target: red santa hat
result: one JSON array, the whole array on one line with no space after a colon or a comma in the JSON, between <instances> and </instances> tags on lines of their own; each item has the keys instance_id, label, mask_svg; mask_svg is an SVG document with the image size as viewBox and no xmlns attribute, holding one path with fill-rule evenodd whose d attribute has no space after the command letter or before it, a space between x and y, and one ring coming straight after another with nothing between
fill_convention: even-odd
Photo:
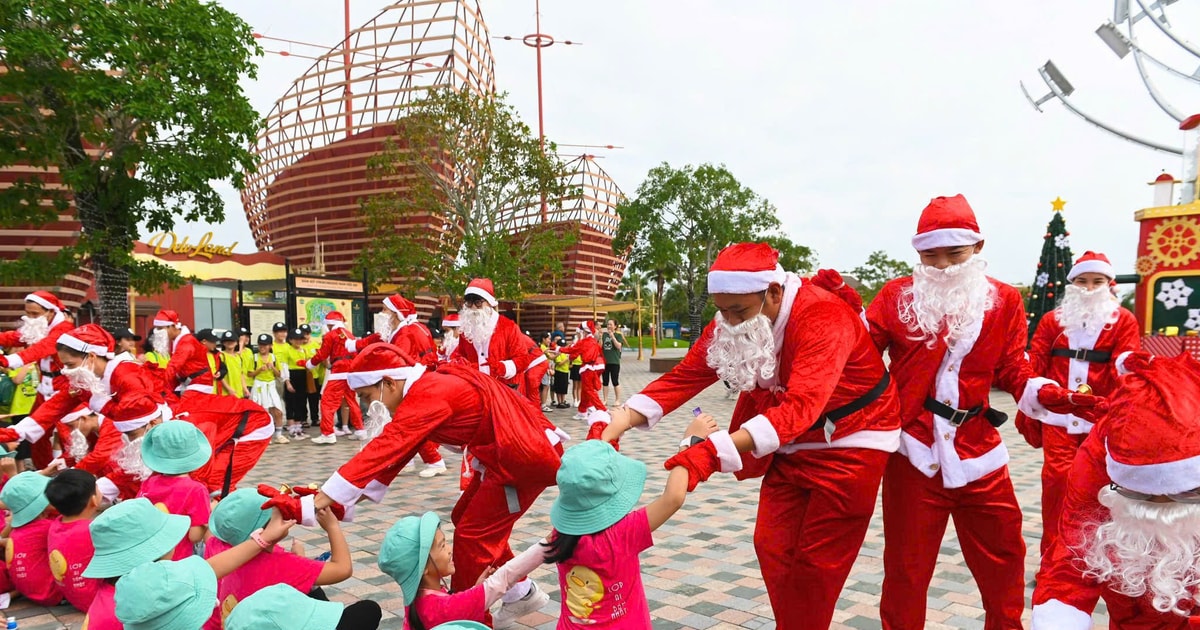
<instances>
[{"instance_id":1,"label":"red santa hat","mask_svg":"<svg viewBox=\"0 0 1200 630\"><path fill-rule=\"evenodd\" d=\"M397 314L402 318L408 317L416 315L415 305L409 300L398 294L394 294L384 299L383 303L385 308Z\"/></svg>"},{"instance_id":2,"label":"red santa hat","mask_svg":"<svg viewBox=\"0 0 1200 630\"><path fill-rule=\"evenodd\" d=\"M1110 399L1111 414L1107 417L1108 424L1106 469L1113 483L1136 492L1157 495L1173 494L1200 488L1200 364L1187 352L1174 358L1158 357L1135 361L1127 359L1124 364L1130 367L1130 373L1122 379L1119 388Z\"/></svg>"},{"instance_id":3,"label":"red santa hat","mask_svg":"<svg viewBox=\"0 0 1200 630\"><path fill-rule=\"evenodd\" d=\"M922 212L917 227L917 233L912 239L912 245L918 252L941 247L958 247L976 244L984 240L978 225L975 214L965 198L960 194L952 197L938 197L933 199Z\"/></svg>"},{"instance_id":4,"label":"red santa hat","mask_svg":"<svg viewBox=\"0 0 1200 630\"><path fill-rule=\"evenodd\" d=\"M64 306L58 298L50 292L44 291L36 291L25 296L25 301L29 302L33 302L46 309L58 312L63 312Z\"/></svg>"},{"instance_id":5,"label":"red santa hat","mask_svg":"<svg viewBox=\"0 0 1200 630\"><path fill-rule=\"evenodd\" d=\"M115 341L109 332L99 325L93 324L86 324L64 334L58 338L57 343L84 354L93 354L101 356L109 356L114 350Z\"/></svg>"},{"instance_id":6,"label":"red santa hat","mask_svg":"<svg viewBox=\"0 0 1200 630\"><path fill-rule=\"evenodd\" d=\"M456 328L462 326L457 313L454 314L446 315L443 319L442 325L446 328Z\"/></svg>"},{"instance_id":7,"label":"red santa hat","mask_svg":"<svg viewBox=\"0 0 1200 630\"><path fill-rule=\"evenodd\" d=\"M72 410L64 415L59 421L65 424L69 424L74 422L85 416L95 413L86 403L81 403Z\"/></svg>"},{"instance_id":8,"label":"red santa hat","mask_svg":"<svg viewBox=\"0 0 1200 630\"><path fill-rule=\"evenodd\" d=\"M352 360L347 377L347 383L353 390L377 384L386 376L394 380L408 381L427 370L426 366L418 363L411 357L396 346L386 343L376 343L368 346Z\"/></svg>"},{"instance_id":9,"label":"red santa hat","mask_svg":"<svg viewBox=\"0 0 1200 630\"><path fill-rule=\"evenodd\" d=\"M764 291L772 284L783 284L787 275L778 263L779 252L766 243L738 243L727 247L718 254L709 270L707 280L709 294L749 294Z\"/></svg>"},{"instance_id":10,"label":"red santa hat","mask_svg":"<svg viewBox=\"0 0 1200 630\"><path fill-rule=\"evenodd\" d=\"M324 316L324 325L330 329L343 328L345 327L345 318L339 311L331 311Z\"/></svg>"},{"instance_id":11,"label":"red santa hat","mask_svg":"<svg viewBox=\"0 0 1200 630\"><path fill-rule=\"evenodd\" d=\"M498 303L495 297L495 293L493 284L491 280L486 278L474 278L469 284L465 292L465 296L477 296L489 303L492 307L496 307Z\"/></svg>"},{"instance_id":12,"label":"red santa hat","mask_svg":"<svg viewBox=\"0 0 1200 630\"><path fill-rule=\"evenodd\" d=\"M182 328L182 323L177 312L170 310L160 310L154 315L153 324L154 327L171 327Z\"/></svg>"},{"instance_id":13,"label":"red santa hat","mask_svg":"<svg viewBox=\"0 0 1200 630\"><path fill-rule=\"evenodd\" d=\"M129 432L143 427L158 418L170 419L170 414L164 414L165 405L161 405L148 395L133 393L131 395L123 396L110 405L106 406L106 417L111 420L116 428L123 433Z\"/></svg>"},{"instance_id":14,"label":"red santa hat","mask_svg":"<svg viewBox=\"0 0 1200 630\"><path fill-rule=\"evenodd\" d=\"M1104 254L1091 251L1086 251L1083 255L1078 258L1069 272L1067 277L1068 281L1073 281L1075 278L1084 273L1100 273L1111 280L1115 278L1115 272L1109 260Z\"/></svg>"},{"instance_id":15,"label":"red santa hat","mask_svg":"<svg viewBox=\"0 0 1200 630\"><path fill-rule=\"evenodd\" d=\"M579 332L584 335L594 335L596 331L596 326L594 321L588 320L584 320L578 328Z\"/></svg>"}]
</instances>

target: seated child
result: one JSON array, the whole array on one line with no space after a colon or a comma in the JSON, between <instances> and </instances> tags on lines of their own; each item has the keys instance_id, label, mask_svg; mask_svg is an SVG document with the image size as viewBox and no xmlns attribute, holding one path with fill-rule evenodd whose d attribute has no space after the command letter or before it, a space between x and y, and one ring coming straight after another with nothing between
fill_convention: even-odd
<instances>
[{"instance_id":1,"label":"seated child","mask_svg":"<svg viewBox=\"0 0 1200 630\"><path fill-rule=\"evenodd\" d=\"M547 563L557 563L561 598L561 611L557 628L651 628L650 612L642 583L639 554L653 545L652 534L683 506L687 492L688 472L682 465L671 470L662 496L643 508L634 510L645 487L646 464L618 453L611 444L602 440L589 440L565 452L557 476L559 495L551 508L550 519L555 530L547 544ZM689 426L685 437L705 437L717 427L711 416L701 413Z\"/></svg>"},{"instance_id":2,"label":"seated child","mask_svg":"<svg viewBox=\"0 0 1200 630\"><path fill-rule=\"evenodd\" d=\"M99 511L101 497L97 488L95 476L85 470L70 469L61 472L46 485L45 494L50 504L61 516L52 523L47 534L50 569L57 586L70 604L82 612L87 612L102 581L83 577L82 573L94 554L89 528L90 524Z\"/></svg>"},{"instance_id":3,"label":"seated child","mask_svg":"<svg viewBox=\"0 0 1200 630\"><path fill-rule=\"evenodd\" d=\"M9 525L12 529L7 541L6 558L8 565L8 572L13 588L30 600L42 606L56 606L62 602L63 596L51 573L47 544L47 533L54 522L45 492L50 477L37 472L24 472L10 479L0 491L0 499L11 513Z\"/></svg>"},{"instance_id":4,"label":"seated child","mask_svg":"<svg viewBox=\"0 0 1200 630\"><path fill-rule=\"evenodd\" d=\"M412 516L401 519L389 529L381 546L378 558L379 567L400 585L406 608L405 627L414 630L426 630L450 621L468 620L489 623L489 608L511 588L544 562L544 548L539 544L535 544L483 579L480 583L466 591L451 593L443 582L456 571L452 559L452 547L441 530L438 517L431 511L419 517Z\"/></svg>"},{"instance_id":5,"label":"seated child","mask_svg":"<svg viewBox=\"0 0 1200 630\"><path fill-rule=\"evenodd\" d=\"M146 498L169 513L189 517L190 527L186 537L178 543L171 559L177 560L193 555L194 545L204 539L210 515L210 495L206 486L187 475L204 466L211 459L212 449L203 432L187 421L167 421L152 428L144 435L141 447L143 462L154 473L142 482L138 496Z\"/></svg>"},{"instance_id":6,"label":"seated child","mask_svg":"<svg viewBox=\"0 0 1200 630\"><path fill-rule=\"evenodd\" d=\"M221 628L221 622L244 599L264 588L278 584L285 584L307 595L317 587L341 582L352 576L352 561L348 546L337 519L329 508L317 511L318 524L327 532L331 553L330 561L324 562L310 559L289 551L272 547L220 580L218 591L220 602L219 618L215 613L204 628ZM213 536L208 541L206 556L243 542L271 517L272 511L261 509L264 499L255 489L245 488L233 492L217 504L210 521Z\"/></svg>"},{"instance_id":7,"label":"seated child","mask_svg":"<svg viewBox=\"0 0 1200 630\"><path fill-rule=\"evenodd\" d=\"M83 577L104 579L83 623L88 630L119 630L123 627L116 615L116 587L125 575L139 567L169 558L180 541L186 537L190 525L187 517L163 513L143 497L122 502L106 510L93 520L90 528L95 554L83 573ZM224 576L271 545L284 538L295 521L285 521L276 511L262 530L251 534L250 540L209 558L207 562L217 576ZM199 628L215 607L215 585L214 598L205 612L205 616L192 627Z\"/></svg>"},{"instance_id":8,"label":"seated child","mask_svg":"<svg viewBox=\"0 0 1200 630\"><path fill-rule=\"evenodd\" d=\"M277 584L258 591L241 602L225 621L225 630L376 630L380 624L382 613L379 603L369 600L360 601L349 605L312 598L285 584Z\"/></svg>"}]
</instances>

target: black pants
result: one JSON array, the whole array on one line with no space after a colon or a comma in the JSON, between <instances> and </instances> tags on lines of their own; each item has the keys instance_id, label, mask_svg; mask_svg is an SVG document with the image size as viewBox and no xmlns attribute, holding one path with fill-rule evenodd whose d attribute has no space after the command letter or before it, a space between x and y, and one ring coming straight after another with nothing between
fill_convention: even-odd
<instances>
[{"instance_id":1,"label":"black pants","mask_svg":"<svg viewBox=\"0 0 1200 630\"><path fill-rule=\"evenodd\" d=\"M293 391L288 391L285 386L285 399L286 415L289 421L304 422L307 418L308 405L307 400L307 371L303 369L294 369L289 372L289 381Z\"/></svg>"},{"instance_id":2,"label":"black pants","mask_svg":"<svg viewBox=\"0 0 1200 630\"><path fill-rule=\"evenodd\" d=\"M602 386L613 386L615 387L620 385L619 379L620 371L620 363L606 363L604 371L602 375Z\"/></svg>"},{"instance_id":3,"label":"black pants","mask_svg":"<svg viewBox=\"0 0 1200 630\"><path fill-rule=\"evenodd\" d=\"M335 630L377 630L381 621L382 612L379 604L370 600L362 600L346 606ZM323 601L329 601L323 590L319 587L315 587L307 596Z\"/></svg>"},{"instance_id":4,"label":"black pants","mask_svg":"<svg viewBox=\"0 0 1200 630\"><path fill-rule=\"evenodd\" d=\"M315 392L311 394L307 394L307 400L309 415L315 425L320 422L321 381L314 379Z\"/></svg>"}]
</instances>

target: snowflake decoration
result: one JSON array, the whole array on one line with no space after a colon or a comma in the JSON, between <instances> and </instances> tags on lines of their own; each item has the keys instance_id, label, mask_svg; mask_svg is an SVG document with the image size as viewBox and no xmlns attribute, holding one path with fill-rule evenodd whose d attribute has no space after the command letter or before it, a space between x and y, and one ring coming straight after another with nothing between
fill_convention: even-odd
<instances>
[{"instance_id":1,"label":"snowflake decoration","mask_svg":"<svg viewBox=\"0 0 1200 630\"><path fill-rule=\"evenodd\" d=\"M1192 288L1186 285L1182 279L1177 279L1172 282L1162 283L1160 291L1156 296L1156 300L1162 303L1165 309L1170 310L1178 306L1186 307L1189 302L1189 297L1193 290Z\"/></svg>"},{"instance_id":2,"label":"snowflake decoration","mask_svg":"<svg viewBox=\"0 0 1200 630\"><path fill-rule=\"evenodd\" d=\"M1189 317L1185 324L1184 323L1185 328L1192 330L1200 330L1200 309L1188 309Z\"/></svg>"},{"instance_id":3,"label":"snowflake decoration","mask_svg":"<svg viewBox=\"0 0 1200 630\"><path fill-rule=\"evenodd\" d=\"M1049 280L1049 274L1044 272L1038 275L1035 282L1038 287L1045 287Z\"/></svg>"},{"instance_id":4,"label":"snowflake decoration","mask_svg":"<svg viewBox=\"0 0 1200 630\"><path fill-rule=\"evenodd\" d=\"M1069 240L1068 236L1064 234L1065 235L1059 235L1055 237L1055 247L1064 249L1069 247Z\"/></svg>"}]
</instances>

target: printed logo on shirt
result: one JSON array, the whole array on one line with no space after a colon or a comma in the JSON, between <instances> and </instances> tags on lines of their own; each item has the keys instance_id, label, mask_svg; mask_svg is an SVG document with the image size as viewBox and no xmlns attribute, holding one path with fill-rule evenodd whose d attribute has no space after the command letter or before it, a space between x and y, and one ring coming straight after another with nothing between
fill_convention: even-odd
<instances>
[{"instance_id":1,"label":"printed logo on shirt","mask_svg":"<svg viewBox=\"0 0 1200 630\"><path fill-rule=\"evenodd\" d=\"M14 557L14 549L13 542L10 537L6 542L5 547L5 556L6 564L11 565Z\"/></svg>"},{"instance_id":2,"label":"printed logo on shirt","mask_svg":"<svg viewBox=\"0 0 1200 630\"><path fill-rule=\"evenodd\" d=\"M50 552L49 557L49 563L53 578L59 585L63 585L63 581L68 569L68 564L64 556L59 550L55 549Z\"/></svg>"},{"instance_id":3,"label":"printed logo on shirt","mask_svg":"<svg viewBox=\"0 0 1200 630\"><path fill-rule=\"evenodd\" d=\"M168 507L162 502L154 503L154 507L164 513L170 514Z\"/></svg>"},{"instance_id":4,"label":"printed logo on shirt","mask_svg":"<svg viewBox=\"0 0 1200 630\"><path fill-rule=\"evenodd\" d=\"M229 594L221 603L221 614L222 622L224 622L238 604L238 599L233 594Z\"/></svg>"},{"instance_id":5,"label":"printed logo on shirt","mask_svg":"<svg viewBox=\"0 0 1200 630\"><path fill-rule=\"evenodd\" d=\"M604 584L596 573L587 567L578 565L571 568L566 575L567 593L567 607L571 614L571 621L578 624L585 625L596 624L597 620L590 619L601 607L605 592Z\"/></svg>"}]
</instances>

